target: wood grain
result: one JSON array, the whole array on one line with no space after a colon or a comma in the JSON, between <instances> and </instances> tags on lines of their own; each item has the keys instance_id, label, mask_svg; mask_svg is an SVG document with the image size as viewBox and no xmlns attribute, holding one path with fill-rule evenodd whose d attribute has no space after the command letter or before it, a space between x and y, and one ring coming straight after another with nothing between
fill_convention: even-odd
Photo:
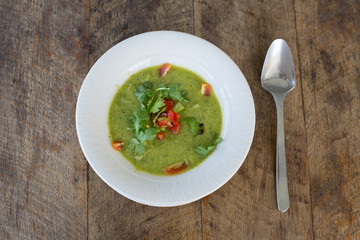
<instances>
[{"instance_id":1,"label":"wood grain","mask_svg":"<svg viewBox=\"0 0 360 240\"><path fill-rule=\"evenodd\" d=\"M0 1L0 30L3 36L0 40L0 74L1 78L0 87L0 127L1 131L0 174L0 239L85 239L87 231L86 220L87 216L86 181L86 161L77 143L74 114L77 95L82 81L87 71L88 38L87 25L87 5L83 3L72 3L64 1Z\"/></svg>"},{"instance_id":2,"label":"wood grain","mask_svg":"<svg viewBox=\"0 0 360 240\"><path fill-rule=\"evenodd\" d=\"M360 154L359 150L360 122L360 2L355 0L306 1L194 0L169 1L91 0L77 2L61 0L39 1L2 0L0 6L0 76L0 239L355 239L360 239ZM194 203L174 208L157 208L138 204L123 197L106 185L87 164L76 137L75 112L77 96L82 82L89 69L103 53L118 42L137 34L154 30L174 30L195 34L217 45L233 59L244 73L253 94L256 110L256 128L252 147L242 167L228 183L212 194ZM285 108L286 153L291 208L285 213L277 212L275 186L276 115L274 100L260 85L260 74L266 50L275 38L284 38L291 48L296 69L297 87L286 97Z\"/></svg>"},{"instance_id":3,"label":"wood grain","mask_svg":"<svg viewBox=\"0 0 360 240\"><path fill-rule=\"evenodd\" d=\"M223 187L203 200L202 206L204 229L204 239L312 239L312 229L308 163L306 156L306 141L301 90L301 79L299 75L294 14L292 2L284 1L269 1L265 4L259 1L195 1L195 34L215 44L226 52L238 65L245 75L252 91L255 103L256 115L256 130L251 150L243 165L235 176ZM284 109L285 113L285 123L287 170L291 207L286 213L280 213L277 209L275 191L275 159L276 137L276 118L275 105L271 95L261 88L260 81L260 75L267 48L275 38L282 38L286 40L292 51L296 68L297 87L286 98Z\"/></svg>"},{"instance_id":4,"label":"wood grain","mask_svg":"<svg viewBox=\"0 0 360 240\"><path fill-rule=\"evenodd\" d=\"M359 65L360 57L360 3L356 1L322 1L310 2L296 1L295 7L300 52L300 60L306 122L308 149L308 157L310 164L312 210L314 226L314 238L319 239L360 239L360 153L359 149L360 123L360 69Z\"/></svg>"},{"instance_id":5,"label":"wood grain","mask_svg":"<svg viewBox=\"0 0 360 240\"><path fill-rule=\"evenodd\" d=\"M90 169L89 180L89 239L201 239L201 202L197 202L176 208L158 208L142 205L129 200L118 194L108 186ZM132 1L114 2L92 1L90 11L90 65L94 63L101 54L120 41L137 34L148 31L168 29L193 33L193 14L192 1Z\"/></svg>"}]
</instances>

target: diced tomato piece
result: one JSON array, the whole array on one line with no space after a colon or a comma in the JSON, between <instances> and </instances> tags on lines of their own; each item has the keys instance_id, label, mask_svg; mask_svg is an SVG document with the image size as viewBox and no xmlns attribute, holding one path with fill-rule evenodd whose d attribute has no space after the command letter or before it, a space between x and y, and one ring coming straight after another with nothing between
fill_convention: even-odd
<instances>
[{"instance_id":1,"label":"diced tomato piece","mask_svg":"<svg viewBox=\"0 0 360 240\"><path fill-rule=\"evenodd\" d=\"M179 121L180 115L178 113L174 112L172 111L174 110L169 110L168 113L168 117L171 122L176 125L178 124L178 119Z\"/></svg>"},{"instance_id":2,"label":"diced tomato piece","mask_svg":"<svg viewBox=\"0 0 360 240\"><path fill-rule=\"evenodd\" d=\"M170 64L166 63L162 65L159 69L159 74L162 78L163 77L171 70L172 66Z\"/></svg>"},{"instance_id":3,"label":"diced tomato piece","mask_svg":"<svg viewBox=\"0 0 360 240\"><path fill-rule=\"evenodd\" d=\"M180 114L179 114L175 112L174 113L174 119L175 121L173 122L178 122L179 118L180 118Z\"/></svg>"},{"instance_id":4,"label":"diced tomato piece","mask_svg":"<svg viewBox=\"0 0 360 240\"><path fill-rule=\"evenodd\" d=\"M187 168L189 166L184 162L179 162L177 163L176 163L170 166L163 169L164 172L168 175L173 175L181 172Z\"/></svg>"},{"instance_id":5,"label":"diced tomato piece","mask_svg":"<svg viewBox=\"0 0 360 240\"><path fill-rule=\"evenodd\" d=\"M203 83L202 86L201 90L201 94L205 96L209 96L211 93L211 86L209 84L205 83Z\"/></svg>"},{"instance_id":6,"label":"diced tomato piece","mask_svg":"<svg viewBox=\"0 0 360 240\"><path fill-rule=\"evenodd\" d=\"M157 133L157 136L156 137L160 140L161 140L165 137L166 133L167 132L161 132Z\"/></svg>"},{"instance_id":7,"label":"diced tomato piece","mask_svg":"<svg viewBox=\"0 0 360 240\"><path fill-rule=\"evenodd\" d=\"M170 127L171 125L171 121L169 119L162 117L160 118L158 118L157 121L157 125L161 127Z\"/></svg>"},{"instance_id":8,"label":"diced tomato piece","mask_svg":"<svg viewBox=\"0 0 360 240\"><path fill-rule=\"evenodd\" d=\"M180 125L181 125L179 122L178 124L174 124L170 129L176 136L178 134L180 130Z\"/></svg>"},{"instance_id":9,"label":"diced tomato piece","mask_svg":"<svg viewBox=\"0 0 360 240\"><path fill-rule=\"evenodd\" d=\"M171 110L169 110L168 113L168 117L171 122L174 122L175 120L174 112Z\"/></svg>"},{"instance_id":10,"label":"diced tomato piece","mask_svg":"<svg viewBox=\"0 0 360 240\"><path fill-rule=\"evenodd\" d=\"M168 111L173 109L174 104L174 100L169 100L165 99L164 102L165 105L167 109L166 110Z\"/></svg>"},{"instance_id":11,"label":"diced tomato piece","mask_svg":"<svg viewBox=\"0 0 360 240\"><path fill-rule=\"evenodd\" d=\"M113 143L112 141L112 146L115 150L119 151L122 150L122 149L124 145L124 143L120 141L114 141Z\"/></svg>"}]
</instances>

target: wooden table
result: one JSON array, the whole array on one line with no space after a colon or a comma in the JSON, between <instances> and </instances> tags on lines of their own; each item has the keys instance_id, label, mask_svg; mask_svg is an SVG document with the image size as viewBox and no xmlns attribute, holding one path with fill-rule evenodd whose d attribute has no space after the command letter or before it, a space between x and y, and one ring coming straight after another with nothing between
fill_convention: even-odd
<instances>
[{"instance_id":1,"label":"wooden table","mask_svg":"<svg viewBox=\"0 0 360 240\"><path fill-rule=\"evenodd\" d=\"M41 1L1 0L0 5L0 74L0 110L1 148L0 157L0 239L360 239L360 2L356 0L313 1L211 0L151 1L111 0L71 1L55 0ZM157 208L138 204L121 196L105 184L88 165L78 143L75 125L75 109L78 93L85 76L92 65L111 46L131 36L153 30L174 30L194 34L213 43L225 51L242 70L252 90L256 109L256 128L252 147L242 167L230 181L211 195L188 205L170 208ZM262 89L259 80L265 54L271 42L277 38L285 38L292 51L296 70L297 86L286 98L285 115L288 180L291 206L287 212L281 214L276 207L275 182L276 113L272 96Z\"/></svg>"}]
</instances>

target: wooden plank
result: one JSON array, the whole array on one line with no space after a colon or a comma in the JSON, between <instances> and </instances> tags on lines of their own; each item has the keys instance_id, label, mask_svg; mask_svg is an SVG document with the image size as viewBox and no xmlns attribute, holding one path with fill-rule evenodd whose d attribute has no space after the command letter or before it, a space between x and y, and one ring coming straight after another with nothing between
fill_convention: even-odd
<instances>
[{"instance_id":1,"label":"wooden plank","mask_svg":"<svg viewBox=\"0 0 360 240\"><path fill-rule=\"evenodd\" d=\"M314 235L315 239L360 239L360 203L359 199L360 185L360 154L359 150L360 120L360 105L359 101L360 93L360 70L359 66L360 56L360 3L356 1L295 1L296 19L298 30L301 66L308 147L308 156L310 164L311 188Z\"/></svg>"},{"instance_id":2,"label":"wooden plank","mask_svg":"<svg viewBox=\"0 0 360 240\"><path fill-rule=\"evenodd\" d=\"M304 123L303 108L297 46L294 16L294 7L291 1L256 1L208 1L196 0L194 5L195 19L195 34L208 40L224 50L238 65L247 79L254 97L256 112L256 129L252 147L246 160L236 175L223 187L203 200L202 208L203 218L203 233L204 239L312 239L312 229L308 161L306 154L306 135ZM260 75L267 48L275 38L282 38L286 40L292 51L296 68L297 86L286 98L284 109L285 115L286 152L290 201L290 208L286 213L281 213L277 210L275 190L275 159L276 137L276 118L275 105L271 95L261 88L260 81Z\"/></svg>"},{"instance_id":3,"label":"wooden plank","mask_svg":"<svg viewBox=\"0 0 360 240\"><path fill-rule=\"evenodd\" d=\"M200 201L184 206L173 208L159 208L142 205L127 199L114 191L108 186L90 169L89 176L89 239L201 239L201 205ZM148 31L168 29L193 33L193 6L191 0L166 2L154 1L130 1L114 2L92 1L90 11L90 66L108 49L118 42L134 35Z\"/></svg>"},{"instance_id":4,"label":"wooden plank","mask_svg":"<svg viewBox=\"0 0 360 240\"><path fill-rule=\"evenodd\" d=\"M88 34L87 27L88 7L86 3L72 3L65 1L0 1L0 30L3 36L0 40L0 97L1 101L0 110L1 147L0 160L0 239L85 239L87 230L86 220L87 216L87 187L86 162L81 152L76 135L75 122L75 107L78 90L87 71L88 51Z\"/></svg>"}]
</instances>

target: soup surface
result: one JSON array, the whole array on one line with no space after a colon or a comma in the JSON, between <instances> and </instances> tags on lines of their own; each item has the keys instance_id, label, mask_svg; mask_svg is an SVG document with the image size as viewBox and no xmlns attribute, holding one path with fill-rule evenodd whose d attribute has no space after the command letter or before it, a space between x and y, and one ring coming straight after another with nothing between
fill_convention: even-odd
<instances>
[{"instance_id":1,"label":"soup surface","mask_svg":"<svg viewBox=\"0 0 360 240\"><path fill-rule=\"evenodd\" d=\"M155 66L144 69L130 76L128 80L119 88L110 106L108 118L109 136L115 148L139 170L156 175L170 175L180 173L197 166L212 152L221 140L220 136L222 125L222 117L220 105L213 91L206 88L210 86L200 76L182 67L172 66L162 72L163 66Z\"/></svg>"}]
</instances>

